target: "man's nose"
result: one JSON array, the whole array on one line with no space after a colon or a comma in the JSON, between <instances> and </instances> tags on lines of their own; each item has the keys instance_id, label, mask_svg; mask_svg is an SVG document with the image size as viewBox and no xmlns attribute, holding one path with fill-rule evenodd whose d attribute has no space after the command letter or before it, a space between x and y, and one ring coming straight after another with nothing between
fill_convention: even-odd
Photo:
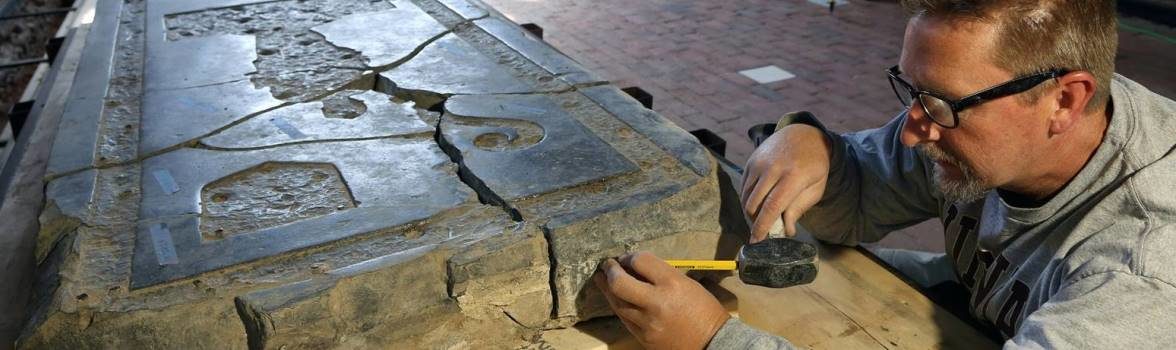
<instances>
[{"instance_id":1,"label":"man's nose","mask_svg":"<svg viewBox=\"0 0 1176 350\"><path fill-rule=\"evenodd\" d=\"M919 101L916 99L909 108L901 133L901 141L907 147L913 147L919 144L938 141L940 136L940 126L933 121L926 113Z\"/></svg>"}]
</instances>

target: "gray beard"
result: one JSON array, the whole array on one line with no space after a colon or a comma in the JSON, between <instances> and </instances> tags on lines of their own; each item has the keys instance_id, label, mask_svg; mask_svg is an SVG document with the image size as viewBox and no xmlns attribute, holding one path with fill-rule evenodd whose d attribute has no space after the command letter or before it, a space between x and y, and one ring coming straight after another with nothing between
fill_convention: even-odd
<instances>
[{"instance_id":1,"label":"gray beard","mask_svg":"<svg viewBox=\"0 0 1176 350\"><path fill-rule=\"evenodd\" d=\"M992 189L966 165L958 161L952 156L932 145L926 144L917 145L917 151L934 161L939 160L945 161L957 167L962 175L960 179L949 179L946 172L938 163L934 163L933 174L934 183L946 199L952 203L969 203L982 199Z\"/></svg>"}]
</instances>

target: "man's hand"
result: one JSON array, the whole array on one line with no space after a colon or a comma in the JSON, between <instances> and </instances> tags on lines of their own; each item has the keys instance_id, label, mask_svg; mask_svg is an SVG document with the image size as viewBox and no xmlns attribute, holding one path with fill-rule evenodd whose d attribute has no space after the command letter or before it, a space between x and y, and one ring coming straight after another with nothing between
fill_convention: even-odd
<instances>
[{"instance_id":1,"label":"man's hand","mask_svg":"<svg viewBox=\"0 0 1176 350\"><path fill-rule=\"evenodd\" d=\"M609 259L602 263L594 276L594 282L603 292L610 306L626 327L646 349L701 349L705 347L730 316L714 296L697 283L649 252L625 254L618 259Z\"/></svg>"},{"instance_id":2,"label":"man's hand","mask_svg":"<svg viewBox=\"0 0 1176 350\"><path fill-rule=\"evenodd\" d=\"M796 235L796 223L803 214L820 200L825 189L830 169L831 144L825 134L815 127L803 124L792 124L779 130L773 134L753 152L747 164L741 193L745 212L753 219L751 243L764 240L773 224L782 219L786 235L790 237Z\"/></svg>"}]
</instances>

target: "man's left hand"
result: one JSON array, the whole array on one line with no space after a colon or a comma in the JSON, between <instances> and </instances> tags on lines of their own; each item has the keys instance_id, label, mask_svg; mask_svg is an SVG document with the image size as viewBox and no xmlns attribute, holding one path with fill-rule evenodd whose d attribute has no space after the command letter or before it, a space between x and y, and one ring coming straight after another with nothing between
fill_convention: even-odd
<instances>
[{"instance_id":1,"label":"man's left hand","mask_svg":"<svg viewBox=\"0 0 1176 350\"><path fill-rule=\"evenodd\" d=\"M701 349L705 347L730 316L715 297L699 284L649 252L640 252L625 255L617 259L609 259L602 263L594 277L595 284L602 290L612 309L626 327L646 349Z\"/></svg>"}]
</instances>

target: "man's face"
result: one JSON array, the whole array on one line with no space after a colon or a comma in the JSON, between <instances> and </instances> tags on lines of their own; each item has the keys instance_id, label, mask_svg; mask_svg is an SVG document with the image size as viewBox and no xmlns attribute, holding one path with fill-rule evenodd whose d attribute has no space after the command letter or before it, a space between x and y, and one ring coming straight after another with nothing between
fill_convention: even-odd
<instances>
[{"instance_id":1,"label":"man's face","mask_svg":"<svg viewBox=\"0 0 1176 350\"><path fill-rule=\"evenodd\" d=\"M936 183L948 200L965 202L978 199L991 189L1003 186L1031 175L1033 166L1042 150L1031 147L1048 137L1048 118L1040 117L1048 114L1046 97L1031 105L1027 105L1014 95L992 100L959 112L959 125L953 129L944 128L932 122L915 100L902 131L903 145L917 148L935 162ZM993 65L991 52L995 49L995 26L991 24L920 16L916 16L908 22L900 63L901 76L920 90L935 92L955 100L1014 78L1013 74Z\"/></svg>"}]
</instances>

